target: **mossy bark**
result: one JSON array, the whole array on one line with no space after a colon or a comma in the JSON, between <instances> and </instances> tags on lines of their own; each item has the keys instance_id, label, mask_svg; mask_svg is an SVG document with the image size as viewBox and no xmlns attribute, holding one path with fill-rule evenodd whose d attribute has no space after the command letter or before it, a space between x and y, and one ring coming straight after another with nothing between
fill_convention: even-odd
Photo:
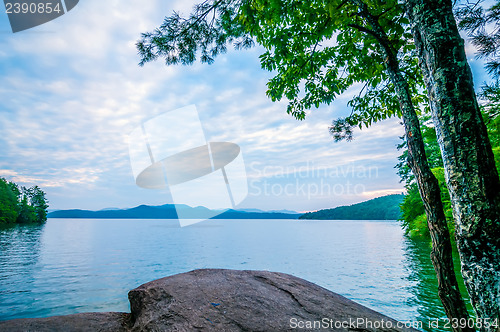
<instances>
[{"instance_id":1,"label":"mossy bark","mask_svg":"<svg viewBox=\"0 0 500 332\"><path fill-rule=\"evenodd\" d=\"M440 190L438 182L431 170L426 155L419 120L412 101L409 86L400 69L396 50L394 50L386 34L375 16L371 15L367 6L361 1L354 1L360 6L361 14L372 29L364 31L373 35L379 42L381 50L386 58L386 69L397 94L403 120L408 151L408 163L417 181L419 192L424 204L428 226L432 242L431 260L437 275L438 285L438 293L448 318L462 319L466 321L469 317L465 304L460 293L453 265L451 241L442 203ZM468 327L452 326L455 332L467 332L475 330Z\"/></svg>"},{"instance_id":2,"label":"mossy bark","mask_svg":"<svg viewBox=\"0 0 500 332\"><path fill-rule=\"evenodd\" d=\"M474 308L479 319L500 319L500 183L487 133L475 95L471 71L466 58L463 39L460 37L452 11L452 3L448 0L406 0L405 5L410 19L430 102L432 115L444 164L446 181L450 194L456 228L456 240L461 260L462 274ZM485 331L497 331L496 327L481 327Z\"/></svg>"}]
</instances>

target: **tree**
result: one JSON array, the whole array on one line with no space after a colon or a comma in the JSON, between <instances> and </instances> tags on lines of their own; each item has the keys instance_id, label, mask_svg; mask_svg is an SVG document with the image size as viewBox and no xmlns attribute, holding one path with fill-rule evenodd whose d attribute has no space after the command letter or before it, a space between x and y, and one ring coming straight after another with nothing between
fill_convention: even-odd
<instances>
[{"instance_id":1,"label":"tree","mask_svg":"<svg viewBox=\"0 0 500 332\"><path fill-rule=\"evenodd\" d=\"M492 149L475 94L471 71L466 58L463 39L460 37L453 13L451 0L405 0L406 10L411 22L413 34L418 53L430 103L430 107L443 159L446 180L450 195L456 227L456 240L461 260L462 274L474 308L478 316L483 319L500 320L500 182L496 168ZM496 331L497 327L484 327L485 331Z\"/></svg>"},{"instance_id":2,"label":"tree","mask_svg":"<svg viewBox=\"0 0 500 332\"><path fill-rule=\"evenodd\" d=\"M10 224L15 223L17 218L18 212L18 194L19 192L16 186L11 183L7 182L5 179L0 177L0 224Z\"/></svg>"},{"instance_id":3,"label":"tree","mask_svg":"<svg viewBox=\"0 0 500 332\"><path fill-rule=\"evenodd\" d=\"M25 224L32 223L44 223L47 219L47 213L48 203L44 193L37 185L29 188L23 187L18 187L14 182L10 182L0 177L0 224L8 224L21 223Z\"/></svg>"},{"instance_id":4,"label":"tree","mask_svg":"<svg viewBox=\"0 0 500 332\"><path fill-rule=\"evenodd\" d=\"M30 205L27 196L24 196L20 202L19 203L19 212L17 217L16 222L20 224L29 224L36 223L37 219L35 209L34 207Z\"/></svg>"},{"instance_id":5,"label":"tree","mask_svg":"<svg viewBox=\"0 0 500 332\"><path fill-rule=\"evenodd\" d=\"M398 158L400 162L396 166L401 182L405 182L407 193L401 206L402 216L402 221L405 232L411 238L422 238L431 240L431 236L427 224L427 218L425 211L424 204L419 195L417 183L415 181L415 177L406 163L407 156L406 141L398 146L398 149L403 149L402 155ZM452 247L457 245L453 243L454 237L454 224L448 190L444 178L444 172L442 159L434 128L431 122L429 114L421 114L420 119L422 136L424 144L426 156L430 167L439 184L444 213L452 242Z\"/></svg>"},{"instance_id":6,"label":"tree","mask_svg":"<svg viewBox=\"0 0 500 332\"><path fill-rule=\"evenodd\" d=\"M45 194L38 186L34 186L29 189L29 194L30 205L34 208L35 216L36 214L36 219L38 223L43 223L47 218L47 207L48 209L47 199L45 198Z\"/></svg>"},{"instance_id":7,"label":"tree","mask_svg":"<svg viewBox=\"0 0 500 332\"><path fill-rule=\"evenodd\" d=\"M196 60L197 52L201 53L201 62L212 63L216 55L226 50L226 45L232 43L236 48L251 47L255 41L266 48L266 52L260 56L262 68L277 72L276 76L269 81L267 95L274 101L284 98L290 100L286 111L299 119L305 119L305 110L329 102L355 83L364 83L360 94L348 102L353 111L350 116L334 121L330 130L336 140L352 138L352 127L368 126L375 122L394 116L403 117L408 147L408 162L417 180L420 193L424 201L434 245L432 260L438 275L439 293L448 316L455 318L467 318L468 314L458 291L458 286L453 269L450 240L440 196L439 185L427 162L415 105L421 104L425 100L421 93L422 79L419 71L407 20L404 15L404 7L395 0L384 1L338 0L326 1L260 0L234 1L230 0L212 1L208 0L196 6L189 18L185 19L176 13L166 18L163 24L153 33L145 33L137 45L141 58L141 65L161 57L169 64L191 64Z\"/></svg>"},{"instance_id":8,"label":"tree","mask_svg":"<svg viewBox=\"0 0 500 332\"><path fill-rule=\"evenodd\" d=\"M486 125L494 156L497 170L500 174L500 83L499 79L500 69L500 0L489 7L484 7L484 0L479 0L475 2L462 2L455 6L455 13L459 28L468 33L468 38L476 48L476 57L485 60L487 71L493 79L493 83L483 83L479 97L482 102L480 106L484 121ZM413 236L429 237L426 226L420 222L425 220L424 207L418 196L411 172L406 165L406 149L400 157L400 162L397 166L401 180L406 182L408 193L402 207L406 232ZM426 114L421 121L421 125L427 157L431 167L442 170L443 164L435 131L433 125L428 125L430 116ZM444 173L440 171L439 181L441 190L444 195L443 201L448 222L452 221L451 203L448 191L445 186ZM407 145L403 143L399 148L403 148ZM452 228L450 226L450 233L454 233Z\"/></svg>"}]
</instances>

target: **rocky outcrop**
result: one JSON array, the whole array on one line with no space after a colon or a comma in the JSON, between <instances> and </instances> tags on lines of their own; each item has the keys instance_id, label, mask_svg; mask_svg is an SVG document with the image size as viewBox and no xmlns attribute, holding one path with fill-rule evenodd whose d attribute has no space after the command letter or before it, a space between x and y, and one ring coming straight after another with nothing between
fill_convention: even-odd
<instances>
[{"instance_id":1,"label":"rocky outcrop","mask_svg":"<svg viewBox=\"0 0 500 332\"><path fill-rule=\"evenodd\" d=\"M0 331L122 331L126 332L153 331L297 331L327 330L334 331L416 331L411 329L399 328L396 321L305 280L286 274L263 271L247 271L212 269L203 269L159 279L145 284L129 292L131 313L90 313L34 319L22 319L0 322Z\"/></svg>"}]
</instances>

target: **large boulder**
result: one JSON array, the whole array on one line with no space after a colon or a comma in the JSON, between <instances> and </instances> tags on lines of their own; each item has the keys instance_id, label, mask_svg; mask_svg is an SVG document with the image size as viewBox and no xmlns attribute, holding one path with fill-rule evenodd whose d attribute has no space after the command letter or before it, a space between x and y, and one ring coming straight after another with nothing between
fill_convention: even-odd
<instances>
[{"instance_id":1,"label":"large boulder","mask_svg":"<svg viewBox=\"0 0 500 332\"><path fill-rule=\"evenodd\" d=\"M394 320L314 284L299 278L287 274L264 271L246 271L215 269L203 269L175 275L147 283L129 292L131 313L92 313L36 319L22 319L0 322L1 331L143 331L304 331L319 330L342 331L416 331L411 329L398 328L398 323Z\"/></svg>"}]
</instances>

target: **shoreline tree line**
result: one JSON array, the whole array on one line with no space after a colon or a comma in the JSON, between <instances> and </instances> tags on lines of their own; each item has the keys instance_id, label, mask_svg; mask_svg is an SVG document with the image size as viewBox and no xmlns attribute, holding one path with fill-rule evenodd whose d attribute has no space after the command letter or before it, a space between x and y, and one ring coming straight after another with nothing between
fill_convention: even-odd
<instances>
[{"instance_id":1,"label":"shoreline tree line","mask_svg":"<svg viewBox=\"0 0 500 332\"><path fill-rule=\"evenodd\" d=\"M23 186L19 186L15 183L0 177L0 225L27 224L43 224L47 219L47 214L48 202L43 191L36 185L28 188Z\"/></svg>"}]
</instances>

